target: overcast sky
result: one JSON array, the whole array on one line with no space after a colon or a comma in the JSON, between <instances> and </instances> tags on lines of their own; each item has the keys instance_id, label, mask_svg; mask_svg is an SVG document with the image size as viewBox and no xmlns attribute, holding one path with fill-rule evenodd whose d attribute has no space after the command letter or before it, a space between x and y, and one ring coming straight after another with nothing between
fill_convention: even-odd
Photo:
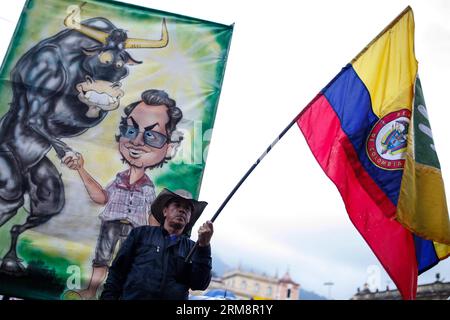
<instances>
[{"instance_id":1,"label":"overcast sky","mask_svg":"<svg viewBox=\"0 0 450 320\"><path fill-rule=\"evenodd\" d=\"M416 25L416 55L435 142L447 190L450 188L450 158L448 82L450 71L450 1L441 0L415 1L390 0L386 1L302 1L281 0L277 1L145 0L130 0L129 2L148 7L226 24L235 24L233 37L200 197L210 203L200 221L209 219L244 173L279 133L314 96L367 44L409 4L413 7ZM313 157L298 127L294 126L247 180L216 221L212 248L229 266L246 265L273 275L277 270L280 276L289 268L292 277L305 288L326 296L328 292L323 282L334 281L331 293L334 299L349 299L368 279L368 268L379 265L378 261L350 221L338 192L334 185L325 175ZM23 0L5 3L0 14L0 58L3 57L23 6ZM433 282L436 271L450 282L450 258L419 277L419 283ZM381 274L380 289L394 286L383 270Z\"/></svg>"}]
</instances>

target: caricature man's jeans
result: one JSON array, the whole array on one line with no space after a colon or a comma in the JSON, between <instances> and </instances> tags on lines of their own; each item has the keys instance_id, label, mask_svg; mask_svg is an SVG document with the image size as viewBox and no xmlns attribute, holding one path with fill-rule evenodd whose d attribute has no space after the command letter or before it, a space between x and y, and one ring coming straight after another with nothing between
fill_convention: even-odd
<instances>
[{"instance_id":1,"label":"caricature man's jeans","mask_svg":"<svg viewBox=\"0 0 450 320\"><path fill-rule=\"evenodd\" d=\"M102 221L99 235L95 252L95 257L93 261L93 267L108 267L112 261L113 255L115 251L117 243L119 242L119 249L121 244L126 238L132 229L134 227L129 223L125 223L119 220L112 221Z\"/></svg>"}]
</instances>

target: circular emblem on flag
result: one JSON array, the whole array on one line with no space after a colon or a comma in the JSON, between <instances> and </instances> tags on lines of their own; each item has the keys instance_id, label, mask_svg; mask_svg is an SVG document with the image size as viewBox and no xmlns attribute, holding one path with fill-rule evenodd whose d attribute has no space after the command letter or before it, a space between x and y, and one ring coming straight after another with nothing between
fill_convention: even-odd
<instances>
[{"instance_id":1,"label":"circular emblem on flag","mask_svg":"<svg viewBox=\"0 0 450 320\"><path fill-rule=\"evenodd\" d=\"M383 169L390 170L396 170L403 169L405 160L405 155L407 144L407 136L411 114L410 110L406 109L401 110L390 113L379 120L372 129L367 140L366 149L368 156L372 163Z\"/></svg>"}]
</instances>

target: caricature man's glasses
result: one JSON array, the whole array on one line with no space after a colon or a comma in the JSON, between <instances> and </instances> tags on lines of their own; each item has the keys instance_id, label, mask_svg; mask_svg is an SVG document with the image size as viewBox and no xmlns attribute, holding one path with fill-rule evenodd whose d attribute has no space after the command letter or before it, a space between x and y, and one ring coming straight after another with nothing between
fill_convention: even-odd
<instances>
[{"instance_id":1,"label":"caricature man's glasses","mask_svg":"<svg viewBox=\"0 0 450 320\"><path fill-rule=\"evenodd\" d=\"M143 136L144 143L149 146L154 148L161 149L168 141L167 136L159 132L151 130L145 130ZM132 140L136 138L140 132L137 128L133 126L129 126L121 125L120 128L120 132L122 137Z\"/></svg>"}]
</instances>

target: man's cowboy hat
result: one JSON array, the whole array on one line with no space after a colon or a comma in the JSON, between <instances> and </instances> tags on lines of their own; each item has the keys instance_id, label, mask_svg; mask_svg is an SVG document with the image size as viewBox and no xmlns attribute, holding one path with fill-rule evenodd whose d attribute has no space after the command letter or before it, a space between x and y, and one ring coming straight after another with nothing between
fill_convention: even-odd
<instances>
[{"instance_id":1,"label":"man's cowboy hat","mask_svg":"<svg viewBox=\"0 0 450 320\"><path fill-rule=\"evenodd\" d=\"M203 201L198 201L192 198L191 194L184 190L177 190L173 192L165 188L159 193L159 194L154 201L151 206L151 210L152 214L157 221L162 225L164 224L164 216L163 211L164 207L168 204L170 200L175 200L177 199L190 202L192 208L190 221L189 221L182 232L189 235L191 230L193 226L200 216L208 203Z\"/></svg>"}]
</instances>

